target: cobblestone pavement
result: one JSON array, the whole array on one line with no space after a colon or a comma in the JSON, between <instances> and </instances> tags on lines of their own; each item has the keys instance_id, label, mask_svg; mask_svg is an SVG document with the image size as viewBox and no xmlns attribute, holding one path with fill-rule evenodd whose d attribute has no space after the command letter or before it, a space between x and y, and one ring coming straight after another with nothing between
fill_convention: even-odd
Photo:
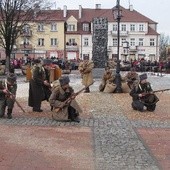
<instances>
[{"instance_id":1,"label":"cobblestone pavement","mask_svg":"<svg viewBox=\"0 0 170 170\"><path fill-rule=\"evenodd\" d=\"M82 145L82 149L75 151L76 149L69 153L75 153L80 156L78 161L81 163L74 162L75 166L67 162L67 157L62 155L68 164L68 166L61 165L57 168L53 168L56 166L46 166L46 169L76 169L117 170L157 170L161 169L166 170L170 169L170 124L169 105L170 95L169 91L157 94L160 99L157 105L155 112L145 112L141 113L131 109L131 97L127 94L107 94L98 92L98 88L100 80L96 78L94 85L90 87L92 92L90 94L82 93L77 97L78 103L82 106L83 110L81 117L82 119L80 123L70 122L58 122L51 119L51 115L47 101L43 103L43 113L33 113L27 105L28 89L28 83L24 81L25 77L18 80L18 90L17 94L18 100L24 108L28 112L24 114L15 105L14 118L10 120L6 119L0 119L0 127L18 127L31 127L31 129L45 128L50 129L52 128L63 129L62 134L66 133L67 129L75 129L81 137L83 137L83 133L81 129L85 128L88 133L83 139L84 142L79 141L78 145ZM165 75L162 77L148 73L149 79L152 83L154 90L166 88L170 87L170 79L169 75ZM71 81L71 85L78 90L82 87L80 76L76 71L70 75ZM84 153L84 157L81 157L80 153ZM84 146L88 151L83 150ZM63 152L67 152L64 148ZM1 158L0 160L0 168L1 166ZM69 138L70 141L73 138Z\"/></svg>"}]
</instances>

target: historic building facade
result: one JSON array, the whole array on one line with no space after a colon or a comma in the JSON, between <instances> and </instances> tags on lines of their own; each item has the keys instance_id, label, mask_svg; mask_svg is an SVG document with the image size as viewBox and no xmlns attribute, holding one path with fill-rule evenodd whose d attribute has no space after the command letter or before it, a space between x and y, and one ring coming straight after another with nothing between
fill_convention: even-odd
<instances>
[{"instance_id":1,"label":"historic building facade","mask_svg":"<svg viewBox=\"0 0 170 170\"><path fill-rule=\"evenodd\" d=\"M92 42L93 32L93 19L102 17L103 18L107 18L108 24L108 31L107 54L108 58L115 58L117 54L117 23L114 18L112 9L102 9L98 3L94 9L86 9L79 6L79 10L68 10L66 5L62 10L51 10L41 11L41 15L37 15L33 23L29 23L25 27L20 37L17 39L15 47L12 55L17 58L26 57L36 58L39 57L50 57L72 59L82 59L86 56L92 59L93 40ZM157 23L154 21L134 10L131 5L128 10L121 6L122 13L122 17L120 23L120 59L123 60L137 59L144 58L148 60L159 60L159 35L157 32ZM0 56L4 55L2 48Z\"/></svg>"}]
</instances>

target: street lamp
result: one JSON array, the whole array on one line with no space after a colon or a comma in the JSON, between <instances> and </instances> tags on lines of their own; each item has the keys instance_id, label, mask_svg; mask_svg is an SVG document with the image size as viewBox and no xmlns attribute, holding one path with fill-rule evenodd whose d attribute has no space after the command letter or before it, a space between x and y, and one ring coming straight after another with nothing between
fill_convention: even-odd
<instances>
[{"instance_id":1,"label":"street lamp","mask_svg":"<svg viewBox=\"0 0 170 170\"><path fill-rule=\"evenodd\" d=\"M117 22L117 58L116 73L116 88L115 92L120 93L122 92L121 82L120 67L119 51L120 43L120 22L122 15L121 16L120 4L120 0L117 0L117 4L115 8L113 8L113 12L114 18Z\"/></svg>"},{"instance_id":2,"label":"street lamp","mask_svg":"<svg viewBox=\"0 0 170 170\"><path fill-rule=\"evenodd\" d=\"M129 42L128 41L124 41L123 44L123 53L125 57L125 63L126 61L129 50Z\"/></svg>"}]
</instances>

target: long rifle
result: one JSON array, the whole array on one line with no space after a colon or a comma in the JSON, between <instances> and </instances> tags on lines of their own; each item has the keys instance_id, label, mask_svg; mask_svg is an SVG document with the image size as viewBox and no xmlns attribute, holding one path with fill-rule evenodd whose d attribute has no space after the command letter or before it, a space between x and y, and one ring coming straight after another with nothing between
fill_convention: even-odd
<instances>
[{"instance_id":1,"label":"long rifle","mask_svg":"<svg viewBox=\"0 0 170 170\"><path fill-rule=\"evenodd\" d=\"M16 99L14 95L8 90L7 89L8 94L6 94L12 96L12 100L16 102L17 106L25 113L25 111L20 104Z\"/></svg>"},{"instance_id":2,"label":"long rifle","mask_svg":"<svg viewBox=\"0 0 170 170\"><path fill-rule=\"evenodd\" d=\"M161 90L150 91L152 92L147 92L141 93L145 96L146 95L151 95L149 94L155 93L162 92L170 90L170 89L159 89Z\"/></svg>"},{"instance_id":3,"label":"long rifle","mask_svg":"<svg viewBox=\"0 0 170 170\"><path fill-rule=\"evenodd\" d=\"M7 88L7 82L5 82L5 87L4 87L7 91L7 96L12 96L12 100L16 102L17 106L25 113L25 111L20 104L16 99L13 93L10 92Z\"/></svg>"},{"instance_id":4,"label":"long rifle","mask_svg":"<svg viewBox=\"0 0 170 170\"><path fill-rule=\"evenodd\" d=\"M160 92L169 91L170 89L162 89L160 90L156 90L152 92L154 93Z\"/></svg>"},{"instance_id":5,"label":"long rifle","mask_svg":"<svg viewBox=\"0 0 170 170\"><path fill-rule=\"evenodd\" d=\"M56 113L57 112L58 112L63 109L64 106L69 103L73 100L73 96L74 98L87 88L93 84L94 82L93 80L93 83L92 83L89 85L83 88L77 92L72 94L70 97L63 102L62 106L54 109Z\"/></svg>"}]
</instances>

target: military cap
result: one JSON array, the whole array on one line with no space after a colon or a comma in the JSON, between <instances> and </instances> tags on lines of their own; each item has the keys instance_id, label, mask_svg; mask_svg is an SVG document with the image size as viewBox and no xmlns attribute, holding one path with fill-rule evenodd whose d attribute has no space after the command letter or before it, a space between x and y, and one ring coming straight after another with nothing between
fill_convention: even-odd
<instances>
[{"instance_id":1,"label":"military cap","mask_svg":"<svg viewBox=\"0 0 170 170\"><path fill-rule=\"evenodd\" d=\"M63 76L59 78L60 85L62 86L68 84L69 84L70 80L68 76Z\"/></svg>"},{"instance_id":2,"label":"military cap","mask_svg":"<svg viewBox=\"0 0 170 170\"><path fill-rule=\"evenodd\" d=\"M145 73L143 74L142 74L139 76L140 80L141 81L147 79L147 74Z\"/></svg>"},{"instance_id":3,"label":"military cap","mask_svg":"<svg viewBox=\"0 0 170 170\"><path fill-rule=\"evenodd\" d=\"M52 64L52 60L50 59L44 59L43 61L43 65L48 65Z\"/></svg>"},{"instance_id":4,"label":"military cap","mask_svg":"<svg viewBox=\"0 0 170 170\"><path fill-rule=\"evenodd\" d=\"M12 83L16 82L17 77L16 76L14 73L9 73L7 77L7 82L14 84Z\"/></svg>"},{"instance_id":5,"label":"military cap","mask_svg":"<svg viewBox=\"0 0 170 170\"><path fill-rule=\"evenodd\" d=\"M34 63L35 64L41 63L41 60L40 59L36 59L33 61Z\"/></svg>"}]
</instances>

